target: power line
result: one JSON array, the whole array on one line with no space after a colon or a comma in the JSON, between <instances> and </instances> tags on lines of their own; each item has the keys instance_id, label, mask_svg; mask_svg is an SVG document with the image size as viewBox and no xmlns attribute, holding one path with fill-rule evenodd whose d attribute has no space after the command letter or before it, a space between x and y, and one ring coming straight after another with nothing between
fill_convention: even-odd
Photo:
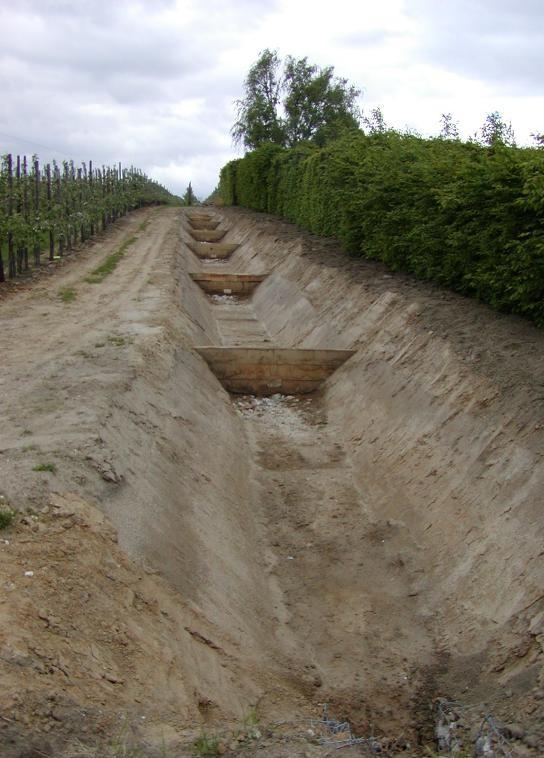
<instances>
[{"instance_id":1,"label":"power line","mask_svg":"<svg viewBox=\"0 0 544 758\"><path fill-rule=\"evenodd\" d=\"M51 147L51 145L44 145L40 142L35 142L32 140L24 139L24 137L16 137L12 134L8 134L5 132L0 132L0 137L6 137L9 139L15 140L17 142L24 142L28 145L32 145L34 147L40 147L46 150L50 150L57 155L64 158L68 158L68 160L71 160L71 156L70 156L62 150L56 147Z\"/></svg>"}]
</instances>

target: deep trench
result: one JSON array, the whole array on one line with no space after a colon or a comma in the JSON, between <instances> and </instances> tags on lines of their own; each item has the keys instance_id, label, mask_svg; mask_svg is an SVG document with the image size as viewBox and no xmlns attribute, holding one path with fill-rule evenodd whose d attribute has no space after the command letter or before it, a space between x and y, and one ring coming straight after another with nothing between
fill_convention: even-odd
<instances>
[{"instance_id":1,"label":"deep trench","mask_svg":"<svg viewBox=\"0 0 544 758\"><path fill-rule=\"evenodd\" d=\"M428 625L413 612L417 592L413 592L414 574L397 555L396 540L399 525L375 519L369 506L369 492L353 475L352 462L335 427L329 420L321 389L306 395L285 394L280 388L264 396L231 394L231 402L237 412L249 454L244 463L249 473L251 511L266 533L265 571L278 599L272 609L275 655L281 655L283 669L298 681L305 695L317 702L323 699L349 718L355 729L366 730L381 717L403 712L401 722L417 703L414 693L427 683L435 646ZM251 294L238 295L229 289L206 294L220 344L225 347L270 347L277 346L260 313L256 312ZM228 261L203 260L205 270L216 272L234 271ZM251 269L264 270L264 265L257 254L252 256Z\"/></svg>"},{"instance_id":2,"label":"deep trench","mask_svg":"<svg viewBox=\"0 0 544 758\"><path fill-rule=\"evenodd\" d=\"M542 475L540 443L525 433L534 419L523 397L502 393L500 382L459 357L448 340L419 323L420 303L382 286L378 294L333 266L310 260L300 236L280 238L257 217L214 209L211 214L225 234L219 244L238 245L229 258L218 261L197 257L186 214L182 217L178 257L180 285L178 306L184 335L153 401L161 410L161 435L168 447L147 450L139 491L125 491L111 507L123 548L155 565L210 626L213 639L237 663L234 676L217 666L194 665L202 700L214 700L223 714L241 714L255 704L266 719L317 713L325 701L338 716L347 716L358 734L378 733L428 742L433 733L431 705L435 696L489 697L509 684L521 698L534 680L541 655L537 636L521 664L515 650L542 615L539 507ZM356 352L311 394L295 395L276 389L266 397L229 393L195 348L203 347L349 349ZM190 275L206 272L264 275L253 293L205 292ZM144 431L137 429L143 450L148 444ZM137 407L137 388L126 402ZM127 461L140 454L127 449Z\"/></svg>"}]
</instances>

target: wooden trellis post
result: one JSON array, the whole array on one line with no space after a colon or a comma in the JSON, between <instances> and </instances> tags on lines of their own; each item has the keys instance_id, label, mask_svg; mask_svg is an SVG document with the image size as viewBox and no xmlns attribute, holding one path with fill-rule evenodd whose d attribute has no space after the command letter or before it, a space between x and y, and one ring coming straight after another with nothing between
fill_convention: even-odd
<instances>
[{"instance_id":1,"label":"wooden trellis post","mask_svg":"<svg viewBox=\"0 0 544 758\"><path fill-rule=\"evenodd\" d=\"M16 261L14 247L13 231L11 227L13 212L13 163L12 156L10 153L7 157L7 181L8 201L7 205L9 226L8 231L8 272L9 278L15 278L17 273L16 266Z\"/></svg>"},{"instance_id":2,"label":"wooden trellis post","mask_svg":"<svg viewBox=\"0 0 544 758\"><path fill-rule=\"evenodd\" d=\"M37 158L35 158L34 163L34 221L36 230L39 228L40 214L40 173L39 162ZM41 263L40 257L41 255L41 249L40 242L37 231L35 231L34 252L34 264L39 267Z\"/></svg>"},{"instance_id":3,"label":"wooden trellis post","mask_svg":"<svg viewBox=\"0 0 544 758\"><path fill-rule=\"evenodd\" d=\"M49 260L54 261L54 236L52 214L52 197L51 174L51 167L49 162L46 167L46 181L47 203L49 222Z\"/></svg>"}]
</instances>

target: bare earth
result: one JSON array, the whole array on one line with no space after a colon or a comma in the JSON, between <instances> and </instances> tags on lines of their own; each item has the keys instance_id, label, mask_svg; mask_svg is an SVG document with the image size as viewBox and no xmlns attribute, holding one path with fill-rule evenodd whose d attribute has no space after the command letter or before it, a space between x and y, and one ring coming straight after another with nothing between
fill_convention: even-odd
<instances>
[{"instance_id":1,"label":"bare earth","mask_svg":"<svg viewBox=\"0 0 544 758\"><path fill-rule=\"evenodd\" d=\"M320 743L323 705L334 718L349 720L354 734L371 741L342 748L342 755L364 755L378 747L388 755L425 755L425 745L435 748L436 729L471 748L497 725L511 756L544 755L544 594L542 494L544 485L544 333L526 322L494 313L479 304L346 256L333 241L317 239L273 218L234 209L213 209L226 243L242 243L228 262L202 262L193 253L184 210L149 208L124 219L101 238L34 281L0 289L0 496L20 514L0 535L0 755L5 756L115 756L133 744L142 756L192 756L194 740L204 732L219 739L219 754L290 756L332 755L345 733ZM207 345L354 348L357 352L313 397L230 397L193 347ZM187 272L220 271L269 275L248 301L204 295ZM133 234L138 236L114 272L95 285L84 281L89 272ZM72 302L63 302L58 293L70 287L76 292Z\"/></svg>"}]
</instances>

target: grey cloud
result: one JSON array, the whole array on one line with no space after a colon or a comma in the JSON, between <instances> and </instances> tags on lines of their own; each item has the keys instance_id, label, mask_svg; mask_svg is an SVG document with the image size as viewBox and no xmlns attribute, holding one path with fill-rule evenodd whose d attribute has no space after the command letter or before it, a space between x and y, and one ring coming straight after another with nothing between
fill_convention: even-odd
<instances>
[{"instance_id":1,"label":"grey cloud","mask_svg":"<svg viewBox=\"0 0 544 758\"><path fill-rule=\"evenodd\" d=\"M43 15L56 20L60 17L72 17L80 20L95 19L103 24L107 24L113 16L126 14L127 9L140 9L149 15L175 6L175 0L140 0L136 2L131 0L18 0L16 9L37 15Z\"/></svg>"},{"instance_id":2,"label":"grey cloud","mask_svg":"<svg viewBox=\"0 0 544 758\"><path fill-rule=\"evenodd\" d=\"M244 72L220 63L220 55L234 44L232 30L252 27L246 18L251 6L250 1L237 6L217 0L197 9L189 26L180 15L174 16L174 24L161 21L160 10L173 10L175 3L93 2L88 3L32 2L23 0L15 9L0 8L0 23L5 31L5 43L0 51L0 89L3 94L3 108L0 114L0 152L39 153L42 160L94 160L95 165L119 161L166 175L174 191L182 192L190 178L198 194L205 195L215 186L219 168L232 154L229 132L232 118L232 101L238 94ZM184 107L190 115L183 118Z\"/></svg>"},{"instance_id":3,"label":"grey cloud","mask_svg":"<svg viewBox=\"0 0 544 758\"><path fill-rule=\"evenodd\" d=\"M397 36L386 30L382 29L377 29L373 30L359 30L351 32L338 38L337 41L340 45L357 48L366 48L381 45Z\"/></svg>"},{"instance_id":4,"label":"grey cloud","mask_svg":"<svg viewBox=\"0 0 544 758\"><path fill-rule=\"evenodd\" d=\"M409 4L409 13L420 23L423 30L420 47L420 55L427 61L440 65L448 70L471 78L493 82L497 88L516 94L544 94L544 81L541 73L544 68L544 3L540 0L522 0L514 3L509 0L458 0L454 3L437 3L432 0L415 0Z\"/></svg>"},{"instance_id":5,"label":"grey cloud","mask_svg":"<svg viewBox=\"0 0 544 758\"><path fill-rule=\"evenodd\" d=\"M27 26L25 16L14 16L2 24L7 32L7 39L0 52L3 57L11 57L26 63L50 69L64 69L70 76L76 71L84 71L90 79L104 78L109 73L123 71L144 76L152 71L154 76L172 78L182 73L188 74L207 62L210 56L189 38L181 38L176 30L152 25L143 28L134 19L108 25L88 24L82 36L79 20L71 15L53 23L48 19L42 19Z\"/></svg>"}]
</instances>

